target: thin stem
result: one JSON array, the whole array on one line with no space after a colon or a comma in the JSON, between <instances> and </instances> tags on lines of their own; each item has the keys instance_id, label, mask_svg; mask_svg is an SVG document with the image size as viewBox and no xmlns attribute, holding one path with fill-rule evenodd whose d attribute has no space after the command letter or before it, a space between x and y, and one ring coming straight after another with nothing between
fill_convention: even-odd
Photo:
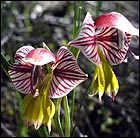
<instances>
[{"instance_id":1,"label":"thin stem","mask_svg":"<svg viewBox=\"0 0 140 138\"><path fill-rule=\"evenodd\" d=\"M77 14L76 10L77 6L77 2L75 0L74 2L74 14L73 27L73 38L77 37L76 36L76 20Z\"/></svg>"},{"instance_id":2,"label":"thin stem","mask_svg":"<svg viewBox=\"0 0 140 138\"><path fill-rule=\"evenodd\" d=\"M97 2L96 13L96 17L99 16L101 10L102 2L103 1L99 1Z\"/></svg>"},{"instance_id":3,"label":"thin stem","mask_svg":"<svg viewBox=\"0 0 140 138\"><path fill-rule=\"evenodd\" d=\"M48 131L49 130L47 130L45 125L41 126L41 127L38 131L40 137L50 137Z\"/></svg>"},{"instance_id":4,"label":"thin stem","mask_svg":"<svg viewBox=\"0 0 140 138\"><path fill-rule=\"evenodd\" d=\"M78 32L80 29L80 22L82 13L82 9L83 1L74 1L74 13L73 28L73 40L75 38L78 33ZM71 106L70 106L71 108L70 113L71 125L72 127L74 113L75 101L75 95L76 89L74 89L72 93L72 97ZM77 59L80 52L80 50L75 48L76 47L70 47L71 52L75 55L75 56ZM78 22L78 26L77 24Z\"/></svg>"},{"instance_id":5,"label":"thin stem","mask_svg":"<svg viewBox=\"0 0 140 138\"><path fill-rule=\"evenodd\" d=\"M78 10L78 18L77 16L78 21L78 25L76 30L78 31L75 33L79 32L80 28L80 23L82 12L83 1L79 1Z\"/></svg>"},{"instance_id":6,"label":"thin stem","mask_svg":"<svg viewBox=\"0 0 140 138\"><path fill-rule=\"evenodd\" d=\"M63 98L58 98L55 105L56 105L56 109L54 118L55 122L55 126L57 130L59 133L60 137L64 137L64 133L62 127L60 119L60 107L62 99Z\"/></svg>"},{"instance_id":7,"label":"thin stem","mask_svg":"<svg viewBox=\"0 0 140 138\"><path fill-rule=\"evenodd\" d=\"M42 127L45 137L50 137L48 131L45 124L44 126L43 124L43 129Z\"/></svg>"},{"instance_id":8,"label":"thin stem","mask_svg":"<svg viewBox=\"0 0 140 138\"><path fill-rule=\"evenodd\" d=\"M73 39L76 37L79 31L80 27L80 22L82 10L82 6L80 6L84 3L79 1L74 1L74 12L73 27ZM80 50L79 49L74 47L70 47L71 52L73 53L76 58L77 58L80 52Z\"/></svg>"},{"instance_id":9,"label":"thin stem","mask_svg":"<svg viewBox=\"0 0 140 138\"><path fill-rule=\"evenodd\" d=\"M71 126L70 121L70 114L68 102L67 96L64 96L63 98L64 106L65 120L65 137L70 137L70 130Z\"/></svg>"},{"instance_id":10,"label":"thin stem","mask_svg":"<svg viewBox=\"0 0 140 138\"><path fill-rule=\"evenodd\" d=\"M72 95L72 101L70 106L71 108L70 107L70 112L71 124L73 123L74 110L75 104L75 93L76 89L74 89Z\"/></svg>"}]
</instances>

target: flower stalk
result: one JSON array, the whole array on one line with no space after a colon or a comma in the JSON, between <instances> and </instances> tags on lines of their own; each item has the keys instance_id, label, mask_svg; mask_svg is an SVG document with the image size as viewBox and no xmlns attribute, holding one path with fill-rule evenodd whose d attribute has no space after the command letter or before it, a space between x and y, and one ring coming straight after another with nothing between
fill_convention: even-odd
<instances>
[{"instance_id":1,"label":"flower stalk","mask_svg":"<svg viewBox=\"0 0 140 138\"><path fill-rule=\"evenodd\" d=\"M63 97L64 107L65 121L65 137L70 137L71 124L70 117L70 113L68 101L67 96L65 96Z\"/></svg>"},{"instance_id":2,"label":"flower stalk","mask_svg":"<svg viewBox=\"0 0 140 138\"><path fill-rule=\"evenodd\" d=\"M56 107L54 119L55 127L58 132L60 137L64 137L65 136L63 130L60 117L60 111L62 98L57 98L59 99L56 99L55 103Z\"/></svg>"}]
</instances>

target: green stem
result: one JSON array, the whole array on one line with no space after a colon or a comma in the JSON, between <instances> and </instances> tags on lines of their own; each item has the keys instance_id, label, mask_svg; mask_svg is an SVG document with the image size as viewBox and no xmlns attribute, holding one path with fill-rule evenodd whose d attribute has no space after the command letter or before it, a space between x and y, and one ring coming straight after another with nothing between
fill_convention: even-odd
<instances>
[{"instance_id":1,"label":"green stem","mask_svg":"<svg viewBox=\"0 0 140 138\"><path fill-rule=\"evenodd\" d=\"M73 123L74 110L75 104L75 90L74 88L72 95L72 101L70 106L71 108L70 107L70 112L71 124Z\"/></svg>"},{"instance_id":2,"label":"green stem","mask_svg":"<svg viewBox=\"0 0 140 138\"><path fill-rule=\"evenodd\" d=\"M76 31L77 29L76 35L78 31L79 34L80 27L80 23L82 12L83 1L79 1L78 10L78 15L77 20L78 18L78 25Z\"/></svg>"},{"instance_id":3,"label":"green stem","mask_svg":"<svg viewBox=\"0 0 140 138\"><path fill-rule=\"evenodd\" d=\"M81 23L80 25L80 23L82 12L83 1L74 1L74 12L73 27L73 39L76 37L79 32L80 28ZM71 122L70 126L72 125L73 121L74 112L75 102L75 94L76 90L74 89L72 93L72 99L70 107L71 111L70 109L70 118ZM80 51L79 49L74 47L70 47L71 52L74 54L75 58L78 58Z\"/></svg>"},{"instance_id":4,"label":"green stem","mask_svg":"<svg viewBox=\"0 0 140 138\"><path fill-rule=\"evenodd\" d=\"M46 127L46 125L45 125L41 126L41 127L38 131L40 137L50 137L48 131Z\"/></svg>"},{"instance_id":5,"label":"green stem","mask_svg":"<svg viewBox=\"0 0 140 138\"><path fill-rule=\"evenodd\" d=\"M79 32L80 28L80 23L82 12L83 1L74 1L74 13L73 28L73 39L76 37ZM71 111L70 109L70 113L71 125L73 121L74 112L75 100L75 94L76 90L74 89L72 93L72 99L70 107ZM71 52L75 55L75 56L77 59L80 52L80 50L74 47L70 47Z\"/></svg>"},{"instance_id":6,"label":"green stem","mask_svg":"<svg viewBox=\"0 0 140 138\"><path fill-rule=\"evenodd\" d=\"M56 105L56 109L54 118L55 122L55 126L57 130L59 133L60 137L64 137L64 133L62 127L60 119L60 107L62 99L63 98L58 98L55 105Z\"/></svg>"},{"instance_id":7,"label":"green stem","mask_svg":"<svg viewBox=\"0 0 140 138\"><path fill-rule=\"evenodd\" d=\"M83 2L78 1L74 1L74 13L73 28L73 39L76 37L79 32L80 26L80 22L82 10L82 6ZM76 58L78 58L78 56L80 52L80 50L79 49L74 47L70 47L71 52L73 53Z\"/></svg>"},{"instance_id":8,"label":"green stem","mask_svg":"<svg viewBox=\"0 0 140 138\"><path fill-rule=\"evenodd\" d=\"M70 112L68 102L67 96L64 96L63 98L64 106L65 120L65 137L70 137L70 130L71 126L70 121Z\"/></svg>"},{"instance_id":9,"label":"green stem","mask_svg":"<svg viewBox=\"0 0 140 138\"><path fill-rule=\"evenodd\" d=\"M102 2L103 1L98 1L96 9L96 17L99 16L101 10Z\"/></svg>"},{"instance_id":10,"label":"green stem","mask_svg":"<svg viewBox=\"0 0 140 138\"><path fill-rule=\"evenodd\" d=\"M76 13L77 9L76 11L77 7L77 3L78 2L74 1L74 13L73 26L73 38L77 37L76 36L76 20L77 18L76 19L77 15L77 11Z\"/></svg>"},{"instance_id":11,"label":"green stem","mask_svg":"<svg viewBox=\"0 0 140 138\"><path fill-rule=\"evenodd\" d=\"M46 138L46 136L49 137L50 137L48 131L45 124L44 126L43 124L43 128L42 128Z\"/></svg>"}]
</instances>

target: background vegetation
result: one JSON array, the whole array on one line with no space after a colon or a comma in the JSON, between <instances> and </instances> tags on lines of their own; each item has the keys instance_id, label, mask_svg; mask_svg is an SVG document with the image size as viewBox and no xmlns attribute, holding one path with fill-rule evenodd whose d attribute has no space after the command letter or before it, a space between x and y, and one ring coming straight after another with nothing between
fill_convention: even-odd
<instances>
[{"instance_id":1,"label":"background vegetation","mask_svg":"<svg viewBox=\"0 0 140 138\"><path fill-rule=\"evenodd\" d=\"M74 120L73 125L77 125L76 131L74 136L85 137L83 136L92 137L139 137L139 62L129 55L128 63L123 63L113 67L114 71L116 74L120 84L120 88L115 100L115 102L104 94L102 103L99 103L97 95L93 97L88 97L87 93L90 81L93 75L94 67L81 53L78 58L78 62L81 67L89 76L89 81L87 80L77 87L75 101ZM32 1L1 1L1 52L6 58L9 63L13 63L13 57L16 50L23 45L31 45L35 47L42 47L42 42L45 42L54 53L56 53L60 46L65 45L73 38L72 33L72 29L74 13L74 1L37 1L39 2ZM20 96L1 67L1 137L16 136L24 137L25 136L42 136L43 134L42 129L35 131L33 127L26 128L22 119L22 109L20 109ZM139 28L139 1L83 1L81 9L82 10L81 21L82 22L88 10L94 17L105 13L114 11L119 12L129 19L135 27ZM134 37L130 45L131 49L135 54L139 55L139 41ZM58 136L58 133L52 128L51 136ZM71 92L68 96L69 100L71 97ZM78 109L81 102L81 110ZM83 101L81 99L86 95Z\"/></svg>"}]
</instances>

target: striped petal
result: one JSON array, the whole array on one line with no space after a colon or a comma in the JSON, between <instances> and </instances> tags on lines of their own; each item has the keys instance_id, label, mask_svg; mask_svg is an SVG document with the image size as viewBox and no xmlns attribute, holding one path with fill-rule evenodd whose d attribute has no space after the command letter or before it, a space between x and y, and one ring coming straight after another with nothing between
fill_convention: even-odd
<instances>
[{"instance_id":1,"label":"striped petal","mask_svg":"<svg viewBox=\"0 0 140 138\"><path fill-rule=\"evenodd\" d=\"M26 56L30 51L34 49L32 46L30 46L26 45L28 46L23 46L17 50L14 57L15 61L15 63L20 63L25 64L25 63L22 59L26 57Z\"/></svg>"},{"instance_id":2,"label":"striped petal","mask_svg":"<svg viewBox=\"0 0 140 138\"><path fill-rule=\"evenodd\" d=\"M112 27L120 30L124 32L126 32L132 35L136 35L139 36L139 29L135 28L126 17L125 18L122 14L115 12L110 12L112 13L107 13L97 17L94 21L95 22L95 26L96 28L107 27Z\"/></svg>"},{"instance_id":3,"label":"striped petal","mask_svg":"<svg viewBox=\"0 0 140 138\"><path fill-rule=\"evenodd\" d=\"M81 31L80 32L78 36L73 40L68 43L68 45L74 46L80 49L85 56L92 62L97 65L100 65L100 59L98 53L95 38L96 40L94 25L94 20L93 22L92 17L89 12L86 15L86 16L82 25Z\"/></svg>"},{"instance_id":4,"label":"striped petal","mask_svg":"<svg viewBox=\"0 0 140 138\"><path fill-rule=\"evenodd\" d=\"M41 66L51 62L55 62L55 55L50 51L44 48L38 48L31 50L26 56L23 60L27 63L30 63L34 65L37 65Z\"/></svg>"},{"instance_id":5,"label":"striped petal","mask_svg":"<svg viewBox=\"0 0 140 138\"><path fill-rule=\"evenodd\" d=\"M132 36L131 35L127 33L123 33L123 32L119 30L114 28L107 27L105 28L100 28L99 32L98 30L96 34L96 39L98 48L100 48L110 64L112 65L116 65L119 64L124 61L125 58L128 50L129 48L129 46L131 39Z\"/></svg>"},{"instance_id":6,"label":"striped petal","mask_svg":"<svg viewBox=\"0 0 140 138\"><path fill-rule=\"evenodd\" d=\"M17 89L22 93L26 94L30 93L34 91L32 84L32 76L33 66L31 65L25 64L21 65L23 64L14 64L9 66L9 71L8 71L10 76L13 83L16 88Z\"/></svg>"},{"instance_id":7,"label":"striped petal","mask_svg":"<svg viewBox=\"0 0 140 138\"><path fill-rule=\"evenodd\" d=\"M62 46L59 50L57 56L57 60L54 69L52 79L51 86L50 90L49 97L54 98L58 98L62 97L66 95L71 91L79 84L83 82L83 81L87 79L87 74L83 73L83 72L78 65L76 61L74 56L73 55L66 47Z\"/></svg>"}]
</instances>

